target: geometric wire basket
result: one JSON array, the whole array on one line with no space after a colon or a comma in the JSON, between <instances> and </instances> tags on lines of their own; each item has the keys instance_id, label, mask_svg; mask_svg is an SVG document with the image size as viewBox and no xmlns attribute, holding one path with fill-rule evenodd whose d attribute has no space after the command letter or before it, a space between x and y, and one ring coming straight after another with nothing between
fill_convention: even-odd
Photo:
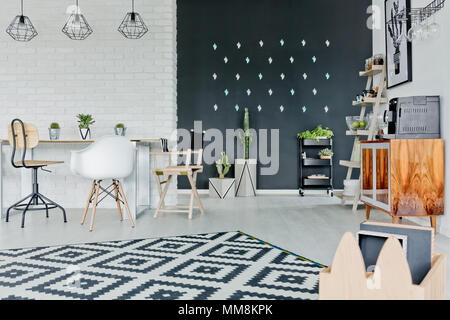
<instances>
[{"instance_id":1,"label":"geometric wire basket","mask_svg":"<svg viewBox=\"0 0 450 320\"><path fill-rule=\"evenodd\" d=\"M139 39L148 32L148 29L144 22L139 13L132 12L127 13L119 27L118 30L122 35L129 39Z\"/></svg>"},{"instance_id":2,"label":"geometric wire basket","mask_svg":"<svg viewBox=\"0 0 450 320\"><path fill-rule=\"evenodd\" d=\"M87 22L87 21L83 15L79 13L75 13L70 15L67 21L62 30L63 33L67 35L70 39L75 40L83 40L93 33L92 29Z\"/></svg>"},{"instance_id":3,"label":"geometric wire basket","mask_svg":"<svg viewBox=\"0 0 450 320\"><path fill-rule=\"evenodd\" d=\"M21 15L17 15L13 20L7 28L6 31L14 40L18 41L27 42L34 38L38 34L36 30L28 17Z\"/></svg>"}]
</instances>

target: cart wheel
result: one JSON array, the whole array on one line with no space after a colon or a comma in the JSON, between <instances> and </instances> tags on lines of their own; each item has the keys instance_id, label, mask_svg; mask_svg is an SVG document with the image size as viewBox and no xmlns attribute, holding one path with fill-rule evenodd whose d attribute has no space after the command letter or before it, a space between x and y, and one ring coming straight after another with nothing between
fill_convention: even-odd
<instances>
[{"instance_id":1,"label":"cart wheel","mask_svg":"<svg viewBox=\"0 0 450 320\"><path fill-rule=\"evenodd\" d=\"M334 195L333 191L331 191L331 197L335 196Z\"/></svg>"},{"instance_id":2,"label":"cart wheel","mask_svg":"<svg viewBox=\"0 0 450 320\"><path fill-rule=\"evenodd\" d=\"M299 192L300 196L304 197L304 191L300 190Z\"/></svg>"}]
</instances>

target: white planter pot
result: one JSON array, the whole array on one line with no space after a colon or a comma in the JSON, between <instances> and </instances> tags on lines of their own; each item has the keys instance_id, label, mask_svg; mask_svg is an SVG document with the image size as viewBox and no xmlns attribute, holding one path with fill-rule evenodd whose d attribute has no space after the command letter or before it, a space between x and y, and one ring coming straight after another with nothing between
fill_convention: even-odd
<instances>
[{"instance_id":1,"label":"white planter pot","mask_svg":"<svg viewBox=\"0 0 450 320\"><path fill-rule=\"evenodd\" d=\"M249 196L256 196L257 176L257 159L235 159L235 166L236 192L236 196L248 197Z\"/></svg>"}]
</instances>

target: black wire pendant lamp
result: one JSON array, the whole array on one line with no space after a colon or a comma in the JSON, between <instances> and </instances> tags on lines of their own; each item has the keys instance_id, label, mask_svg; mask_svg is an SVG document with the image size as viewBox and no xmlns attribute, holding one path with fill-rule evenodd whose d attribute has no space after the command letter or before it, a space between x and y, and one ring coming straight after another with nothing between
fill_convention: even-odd
<instances>
[{"instance_id":1,"label":"black wire pendant lamp","mask_svg":"<svg viewBox=\"0 0 450 320\"><path fill-rule=\"evenodd\" d=\"M28 17L23 15L23 0L21 0L21 14L16 16L7 28L6 33L10 35L14 40L18 41L27 42L33 39L38 34L31 21Z\"/></svg>"},{"instance_id":2,"label":"black wire pendant lamp","mask_svg":"<svg viewBox=\"0 0 450 320\"><path fill-rule=\"evenodd\" d=\"M126 14L126 15L119 27L118 30L123 36L129 39L139 39L147 33L148 29L139 13L134 11L134 0L132 0L132 11Z\"/></svg>"},{"instance_id":3,"label":"black wire pendant lamp","mask_svg":"<svg viewBox=\"0 0 450 320\"><path fill-rule=\"evenodd\" d=\"M79 11L78 0L76 0L76 12L71 14L68 19L62 30L63 33L73 40L83 40L93 33L92 29L89 25L83 14Z\"/></svg>"}]
</instances>

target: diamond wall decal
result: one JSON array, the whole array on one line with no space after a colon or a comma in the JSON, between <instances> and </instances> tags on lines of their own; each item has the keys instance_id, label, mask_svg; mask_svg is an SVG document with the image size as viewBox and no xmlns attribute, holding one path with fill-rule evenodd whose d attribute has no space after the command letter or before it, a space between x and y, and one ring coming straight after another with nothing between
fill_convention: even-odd
<instances>
[{"instance_id":1,"label":"diamond wall decal","mask_svg":"<svg viewBox=\"0 0 450 320\"><path fill-rule=\"evenodd\" d=\"M281 39L280 41L280 45L283 47L285 43L284 39Z\"/></svg>"},{"instance_id":2,"label":"diamond wall decal","mask_svg":"<svg viewBox=\"0 0 450 320\"><path fill-rule=\"evenodd\" d=\"M239 111L240 108L238 104L235 105L235 110L238 111Z\"/></svg>"},{"instance_id":3,"label":"diamond wall decal","mask_svg":"<svg viewBox=\"0 0 450 320\"><path fill-rule=\"evenodd\" d=\"M307 107L305 106L303 106L302 109L303 112L306 112L307 111Z\"/></svg>"},{"instance_id":4,"label":"diamond wall decal","mask_svg":"<svg viewBox=\"0 0 450 320\"><path fill-rule=\"evenodd\" d=\"M273 90L271 89L269 89L268 92L271 97L273 93Z\"/></svg>"},{"instance_id":5,"label":"diamond wall decal","mask_svg":"<svg viewBox=\"0 0 450 320\"><path fill-rule=\"evenodd\" d=\"M215 72L212 76L215 81L217 79L217 75Z\"/></svg>"},{"instance_id":6,"label":"diamond wall decal","mask_svg":"<svg viewBox=\"0 0 450 320\"><path fill-rule=\"evenodd\" d=\"M329 110L328 106L325 106L324 109L325 112L327 113Z\"/></svg>"},{"instance_id":7,"label":"diamond wall decal","mask_svg":"<svg viewBox=\"0 0 450 320\"><path fill-rule=\"evenodd\" d=\"M262 109L261 105L258 105L257 107L259 113Z\"/></svg>"},{"instance_id":8,"label":"diamond wall decal","mask_svg":"<svg viewBox=\"0 0 450 320\"><path fill-rule=\"evenodd\" d=\"M225 89L224 91L226 97L227 95L228 97L229 93L228 89Z\"/></svg>"},{"instance_id":9,"label":"diamond wall decal","mask_svg":"<svg viewBox=\"0 0 450 320\"><path fill-rule=\"evenodd\" d=\"M305 81L308 77L306 73L302 73L304 74L302 76Z\"/></svg>"},{"instance_id":10,"label":"diamond wall decal","mask_svg":"<svg viewBox=\"0 0 450 320\"><path fill-rule=\"evenodd\" d=\"M289 58L291 64L293 64L295 60L294 59L292 56Z\"/></svg>"},{"instance_id":11,"label":"diamond wall decal","mask_svg":"<svg viewBox=\"0 0 450 320\"><path fill-rule=\"evenodd\" d=\"M284 80L285 79L285 75L286 74L282 73L280 75L281 80Z\"/></svg>"},{"instance_id":12,"label":"diamond wall decal","mask_svg":"<svg viewBox=\"0 0 450 320\"><path fill-rule=\"evenodd\" d=\"M291 95L294 96L295 92L296 91L292 88L290 91Z\"/></svg>"},{"instance_id":13,"label":"diamond wall decal","mask_svg":"<svg viewBox=\"0 0 450 320\"><path fill-rule=\"evenodd\" d=\"M269 64L272 64L273 60L270 56L268 59Z\"/></svg>"},{"instance_id":14,"label":"diamond wall decal","mask_svg":"<svg viewBox=\"0 0 450 320\"><path fill-rule=\"evenodd\" d=\"M218 107L216 103L213 107L215 112L216 111L218 110Z\"/></svg>"},{"instance_id":15,"label":"diamond wall decal","mask_svg":"<svg viewBox=\"0 0 450 320\"><path fill-rule=\"evenodd\" d=\"M317 59L316 56L313 56L312 59L313 63L316 63Z\"/></svg>"},{"instance_id":16,"label":"diamond wall decal","mask_svg":"<svg viewBox=\"0 0 450 320\"><path fill-rule=\"evenodd\" d=\"M213 50L216 51L218 47L216 43L214 43L213 46Z\"/></svg>"},{"instance_id":17,"label":"diamond wall decal","mask_svg":"<svg viewBox=\"0 0 450 320\"><path fill-rule=\"evenodd\" d=\"M263 76L260 72L258 75L259 80L262 80L263 78Z\"/></svg>"},{"instance_id":18,"label":"diamond wall decal","mask_svg":"<svg viewBox=\"0 0 450 320\"><path fill-rule=\"evenodd\" d=\"M226 65L227 64L229 60L228 59L227 57L224 57L224 61Z\"/></svg>"},{"instance_id":19,"label":"diamond wall decal","mask_svg":"<svg viewBox=\"0 0 450 320\"><path fill-rule=\"evenodd\" d=\"M235 77L236 77L236 80L239 80L240 79L240 75L238 72Z\"/></svg>"},{"instance_id":20,"label":"diamond wall decal","mask_svg":"<svg viewBox=\"0 0 450 320\"><path fill-rule=\"evenodd\" d=\"M301 43L303 47L306 46L306 41L303 39L301 42Z\"/></svg>"},{"instance_id":21,"label":"diamond wall decal","mask_svg":"<svg viewBox=\"0 0 450 320\"><path fill-rule=\"evenodd\" d=\"M325 76L327 80L329 80L331 76L330 75L329 73L326 73Z\"/></svg>"},{"instance_id":22,"label":"diamond wall decal","mask_svg":"<svg viewBox=\"0 0 450 320\"><path fill-rule=\"evenodd\" d=\"M239 49L241 48L241 43L239 42L238 41L236 45L238 50Z\"/></svg>"},{"instance_id":23,"label":"diamond wall decal","mask_svg":"<svg viewBox=\"0 0 450 320\"><path fill-rule=\"evenodd\" d=\"M262 48L264 44L264 43L261 39L259 42L260 47Z\"/></svg>"},{"instance_id":24,"label":"diamond wall decal","mask_svg":"<svg viewBox=\"0 0 450 320\"><path fill-rule=\"evenodd\" d=\"M248 90L246 91L248 96L252 95L251 94L251 90L250 89L246 89Z\"/></svg>"},{"instance_id":25,"label":"diamond wall decal","mask_svg":"<svg viewBox=\"0 0 450 320\"><path fill-rule=\"evenodd\" d=\"M246 57L245 60L248 65L250 62L250 58L248 57Z\"/></svg>"},{"instance_id":26,"label":"diamond wall decal","mask_svg":"<svg viewBox=\"0 0 450 320\"><path fill-rule=\"evenodd\" d=\"M328 40L326 40L325 43L328 48L330 45L330 41Z\"/></svg>"},{"instance_id":27,"label":"diamond wall decal","mask_svg":"<svg viewBox=\"0 0 450 320\"><path fill-rule=\"evenodd\" d=\"M316 88L315 87L312 91L314 95L317 95L317 91L318 92Z\"/></svg>"},{"instance_id":28,"label":"diamond wall decal","mask_svg":"<svg viewBox=\"0 0 450 320\"><path fill-rule=\"evenodd\" d=\"M284 107L282 104L280 107L280 111L283 112L284 111Z\"/></svg>"}]
</instances>

